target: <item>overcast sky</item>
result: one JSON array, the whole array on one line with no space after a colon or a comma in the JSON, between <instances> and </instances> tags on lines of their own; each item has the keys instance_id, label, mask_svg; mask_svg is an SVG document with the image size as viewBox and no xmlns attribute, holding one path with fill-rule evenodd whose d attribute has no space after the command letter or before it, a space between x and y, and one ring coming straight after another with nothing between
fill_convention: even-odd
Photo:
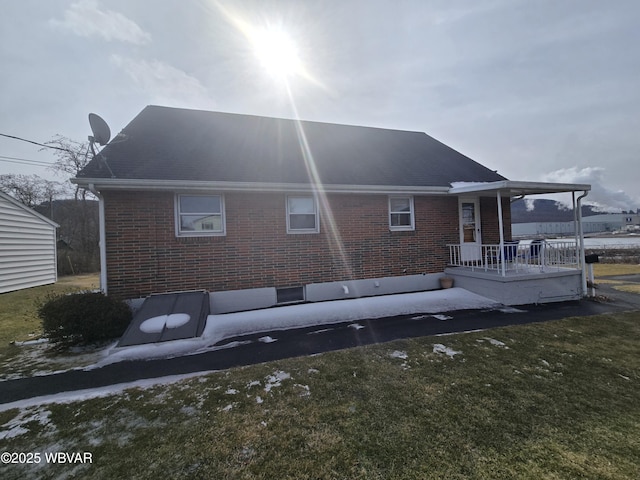
<instances>
[{"instance_id":1,"label":"overcast sky","mask_svg":"<svg viewBox=\"0 0 640 480\"><path fill-rule=\"evenodd\" d=\"M640 208L640 3L636 0L496 0L336 1L90 0L3 0L0 21L0 133L43 142L58 134L83 142L90 133L86 114L93 111L106 119L114 135L148 104L292 118L297 114L301 119L417 131L423 131L512 180L593 183L593 192L587 197L609 207ZM266 68L256 48L254 33L266 30L288 36L297 53L299 67L285 79ZM8 162L8 157L51 163L53 155L29 144L0 136L0 173L52 175L42 166Z\"/></svg>"}]
</instances>

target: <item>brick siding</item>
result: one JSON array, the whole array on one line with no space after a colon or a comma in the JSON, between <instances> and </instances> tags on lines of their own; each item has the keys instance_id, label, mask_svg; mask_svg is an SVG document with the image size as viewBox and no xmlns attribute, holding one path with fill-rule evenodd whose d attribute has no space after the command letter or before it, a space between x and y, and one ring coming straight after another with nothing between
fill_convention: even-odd
<instances>
[{"instance_id":1,"label":"brick siding","mask_svg":"<svg viewBox=\"0 0 640 480\"><path fill-rule=\"evenodd\" d=\"M458 223L458 201L456 197L436 196L414 196L415 232L390 231L388 224L388 199L387 195L332 194L327 197L329 209L321 208L320 234L286 234L286 195L273 193L225 193L226 235L207 237L175 237L174 194L169 192L134 192L104 191L108 290L112 296L131 298L162 292L197 289L215 291L274 286L279 287L298 286L310 283L441 272L448 262L447 244L459 242ZM483 239L491 239L490 231L497 232L496 203L482 200Z\"/></svg>"}]
</instances>

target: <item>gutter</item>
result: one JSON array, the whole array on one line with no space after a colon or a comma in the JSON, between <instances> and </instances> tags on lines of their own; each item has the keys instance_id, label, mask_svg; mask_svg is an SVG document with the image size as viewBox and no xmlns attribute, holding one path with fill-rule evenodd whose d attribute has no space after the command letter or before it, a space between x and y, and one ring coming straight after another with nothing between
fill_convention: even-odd
<instances>
[{"instance_id":1,"label":"gutter","mask_svg":"<svg viewBox=\"0 0 640 480\"><path fill-rule=\"evenodd\" d=\"M103 197L96 188L94 184L90 183L87 188L99 199L99 240L100 262L100 289L106 296L107 292L107 275L106 252L106 241L105 218L105 206Z\"/></svg>"},{"instance_id":2,"label":"gutter","mask_svg":"<svg viewBox=\"0 0 640 480\"><path fill-rule=\"evenodd\" d=\"M578 261L581 266L582 294L583 297L586 297L588 292L587 289L587 279L586 264L584 260L585 255L583 230L582 223L581 200L587 196L589 192L588 190L584 190L582 195L578 197L576 203L579 243L579 257Z\"/></svg>"},{"instance_id":3,"label":"gutter","mask_svg":"<svg viewBox=\"0 0 640 480\"><path fill-rule=\"evenodd\" d=\"M317 185L305 183L238 182L217 181L169 180L90 178L76 178L71 179L71 183L97 189L151 191L165 190L170 191L231 191L291 193L351 193L374 194L420 194L445 195L449 193L450 186L404 186L382 185L360 185L338 184Z\"/></svg>"}]
</instances>

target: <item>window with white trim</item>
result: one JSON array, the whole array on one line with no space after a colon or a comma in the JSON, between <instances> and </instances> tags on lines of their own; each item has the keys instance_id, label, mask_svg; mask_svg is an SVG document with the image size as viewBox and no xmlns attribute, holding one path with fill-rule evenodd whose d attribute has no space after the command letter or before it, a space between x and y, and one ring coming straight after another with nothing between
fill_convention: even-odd
<instances>
[{"instance_id":1,"label":"window with white trim","mask_svg":"<svg viewBox=\"0 0 640 480\"><path fill-rule=\"evenodd\" d=\"M413 196L389 196L389 226L390 230L415 230L414 215L414 211Z\"/></svg>"},{"instance_id":2,"label":"window with white trim","mask_svg":"<svg viewBox=\"0 0 640 480\"><path fill-rule=\"evenodd\" d=\"M224 200L222 195L176 195L176 230L178 236L206 236L225 235Z\"/></svg>"},{"instance_id":3,"label":"window with white trim","mask_svg":"<svg viewBox=\"0 0 640 480\"><path fill-rule=\"evenodd\" d=\"M319 218L316 200L314 196L287 196L287 233L319 233Z\"/></svg>"}]
</instances>

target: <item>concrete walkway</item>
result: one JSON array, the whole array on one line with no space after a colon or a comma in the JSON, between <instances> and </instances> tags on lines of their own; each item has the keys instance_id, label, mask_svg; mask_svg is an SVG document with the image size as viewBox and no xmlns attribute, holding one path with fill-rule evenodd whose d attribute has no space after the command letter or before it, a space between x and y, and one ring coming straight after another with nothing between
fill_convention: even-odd
<instances>
[{"instance_id":1,"label":"concrete walkway","mask_svg":"<svg viewBox=\"0 0 640 480\"><path fill-rule=\"evenodd\" d=\"M609 298L604 302L588 300L500 309L445 312L448 319L444 321L432 315L408 315L400 317L389 317L357 322L365 328L352 328L348 323L310 327L248 335L225 340L225 342L241 340L249 342L231 348L174 358L154 360L126 361L91 370L74 370L56 374L0 382L0 405L24 399L130 382L138 380L205 371L217 370L318 353L399 339L493 328L503 326L548 321L574 316L584 316L640 309L640 295L618 292L604 285L598 293ZM258 338L267 336L274 338L278 342L268 343L260 342Z\"/></svg>"}]
</instances>

